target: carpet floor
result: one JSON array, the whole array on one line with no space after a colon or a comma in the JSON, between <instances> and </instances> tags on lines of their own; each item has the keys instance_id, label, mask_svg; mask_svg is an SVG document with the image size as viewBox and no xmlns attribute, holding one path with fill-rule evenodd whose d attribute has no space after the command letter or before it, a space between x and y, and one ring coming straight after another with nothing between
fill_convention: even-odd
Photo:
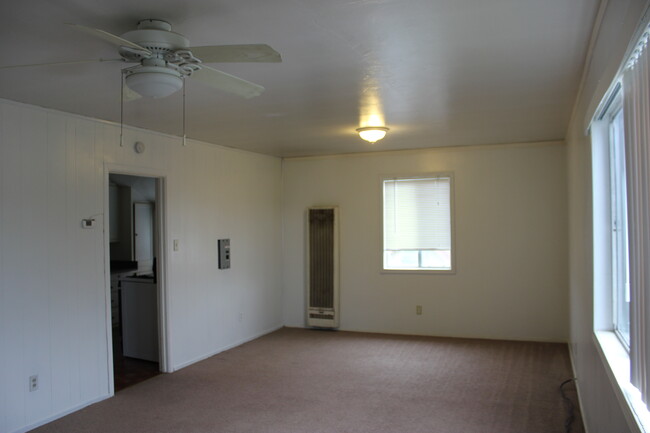
<instances>
[{"instance_id":1,"label":"carpet floor","mask_svg":"<svg viewBox=\"0 0 650 433\"><path fill-rule=\"evenodd\" d=\"M568 406L559 389L561 383L572 376L567 346L562 344L404 336L284 328L171 374L163 374L121 391L111 398L33 430L39 433L61 432L216 433L331 433L335 432L382 433L565 433ZM575 419L571 433L584 433L574 388L571 382L565 390L575 406Z\"/></svg>"}]
</instances>

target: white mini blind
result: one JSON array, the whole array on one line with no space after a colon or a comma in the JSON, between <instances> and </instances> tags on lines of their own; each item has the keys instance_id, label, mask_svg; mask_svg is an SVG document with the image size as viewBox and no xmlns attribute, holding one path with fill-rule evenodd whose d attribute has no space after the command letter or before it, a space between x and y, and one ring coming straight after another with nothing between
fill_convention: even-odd
<instances>
[{"instance_id":1,"label":"white mini blind","mask_svg":"<svg viewBox=\"0 0 650 433\"><path fill-rule=\"evenodd\" d=\"M451 250L451 176L441 177L384 180L384 250Z\"/></svg>"}]
</instances>

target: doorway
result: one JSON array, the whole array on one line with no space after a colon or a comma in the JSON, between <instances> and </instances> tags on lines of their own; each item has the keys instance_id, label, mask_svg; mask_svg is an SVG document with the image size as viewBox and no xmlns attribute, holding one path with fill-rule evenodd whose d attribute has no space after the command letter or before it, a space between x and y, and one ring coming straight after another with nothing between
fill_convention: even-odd
<instances>
[{"instance_id":1,"label":"doorway","mask_svg":"<svg viewBox=\"0 0 650 433\"><path fill-rule=\"evenodd\" d=\"M116 392L160 374L162 361L161 315L161 260L164 256L162 249L162 232L160 226L163 219L161 202L162 178L109 172L108 176L110 293L111 307L110 316L112 349L113 383Z\"/></svg>"}]
</instances>

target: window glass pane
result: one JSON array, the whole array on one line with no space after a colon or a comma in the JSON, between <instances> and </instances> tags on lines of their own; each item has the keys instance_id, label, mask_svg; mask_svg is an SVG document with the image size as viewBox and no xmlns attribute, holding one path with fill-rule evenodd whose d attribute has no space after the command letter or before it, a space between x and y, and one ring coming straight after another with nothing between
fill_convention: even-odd
<instances>
[{"instance_id":1,"label":"window glass pane","mask_svg":"<svg viewBox=\"0 0 650 433\"><path fill-rule=\"evenodd\" d=\"M624 123L623 110L619 110L612 118L609 129L610 137L611 208L612 230L612 285L614 328L620 339L629 347L630 311L629 278L628 253L626 184L624 145Z\"/></svg>"},{"instance_id":2,"label":"window glass pane","mask_svg":"<svg viewBox=\"0 0 650 433\"><path fill-rule=\"evenodd\" d=\"M419 266L418 251L384 251L384 267L387 269L417 269Z\"/></svg>"},{"instance_id":3,"label":"window glass pane","mask_svg":"<svg viewBox=\"0 0 650 433\"><path fill-rule=\"evenodd\" d=\"M421 251L421 265L423 268L444 269L451 269L451 250L438 250L436 251Z\"/></svg>"}]
</instances>

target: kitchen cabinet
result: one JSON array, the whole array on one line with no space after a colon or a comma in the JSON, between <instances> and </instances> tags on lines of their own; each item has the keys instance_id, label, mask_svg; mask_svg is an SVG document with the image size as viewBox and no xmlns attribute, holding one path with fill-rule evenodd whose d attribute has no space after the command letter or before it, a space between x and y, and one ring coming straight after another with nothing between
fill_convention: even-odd
<instances>
[{"instance_id":1,"label":"kitchen cabinet","mask_svg":"<svg viewBox=\"0 0 650 433\"><path fill-rule=\"evenodd\" d=\"M115 328L119 326L120 322L120 317L119 294L119 278L115 275L111 275L111 309L112 327Z\"/></svg>"},{"instance_id":2,"label":"kitchen cabinet","mask_svg":"<svg viewBox=\"0 0 650 433\"><path fill-rule=\"evenodd\" d=\"M158 317L157 285L153 283L153 278L128 277L121 280L122 327L123 347L124 356L151 361L158 362L159 358Z\"/></svg>"}]
</instances>

